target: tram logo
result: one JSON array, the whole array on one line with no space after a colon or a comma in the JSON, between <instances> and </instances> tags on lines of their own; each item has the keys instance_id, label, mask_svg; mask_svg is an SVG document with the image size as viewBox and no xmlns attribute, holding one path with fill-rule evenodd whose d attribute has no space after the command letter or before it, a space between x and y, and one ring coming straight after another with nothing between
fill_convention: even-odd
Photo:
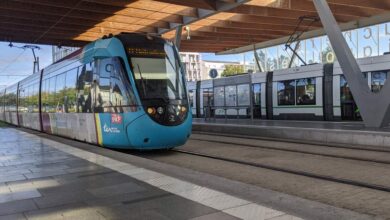
<instances>
[{"instance_id":1,"label":"tram logo","mask_svg":"<svg viewBox=\"0 0 390 220\"><path fill-rule=\"evenodd\" d=\"M119 114L111 114L111 123L114 124L121 124L122 122L122 116Z\"/></svg>"},{"instance_id":2,"label":"tram logo","mask_svg":"<svg viewBox=\"0 0 390 220\"><path fill-rule=\"evenodd\" d=\"M120 133L120 130L119 129L115 127L110 127L106 125L108 124L104 124L103 129L104 132L107 133Z\"/></svg>"}]
</instances>

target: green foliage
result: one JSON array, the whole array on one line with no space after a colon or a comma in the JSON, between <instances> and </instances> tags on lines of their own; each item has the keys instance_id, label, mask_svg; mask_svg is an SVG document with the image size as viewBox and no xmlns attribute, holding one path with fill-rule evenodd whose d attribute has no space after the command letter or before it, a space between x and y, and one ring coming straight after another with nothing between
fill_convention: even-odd
<instances>
[{"instance_id":1,"label":"green foliage","mask_svg":"<svg viewBox=\"0 0 390 220\"><path fill-rule=\"evenodd\" d=\"M5 123L1 121L0 122L0 128L3 127L7 127L9 126Z\"/></svg>"},{"instance_id":2,"label":"green foliage","mask_svg":"<svg viewBox=\"0 0 390 220\"><path fill-rule=\"evenodd\" d=\"M221 75L223 77L233 76L236 75L244 74L244 66L242 65L227 65L226 64L225 69Z\"/></svg>"}]
</instances>

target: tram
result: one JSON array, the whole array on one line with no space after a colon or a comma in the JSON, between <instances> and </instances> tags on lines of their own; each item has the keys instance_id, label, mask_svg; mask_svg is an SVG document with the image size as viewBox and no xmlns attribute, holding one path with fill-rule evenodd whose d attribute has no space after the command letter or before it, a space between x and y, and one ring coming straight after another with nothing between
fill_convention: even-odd
<instances>
[{"instance_id":1,"label":"tram","mask_svg":"<svg viewBox=\"0 0 390 220\"><path fill-rule=\"evenodd\" d=\"M161 38L138 34L123 33L115 36L105 37L89 44L59 61L11 86L0 92L0 120L11 124L106 147L126 149L167 149L183 145L191 134L192 116L189 112L189 107L184 70L176 47L171 43Z\"/></svg>"},{"instance_id":2,"label":"tram","mask_svg":"<svg viewBox=\"0 0 390 220\"><path fill-rule=\"evenodd\" d=\"M232 118L274 119L291 120L314 120L337 121L343 120L354 121L361 120L360 113L338 62L323 64L315 64L279 70L234 76L188 83L191 110L194 117ZM390 75L390 54L380 56L358 59L358 62L369 87L373 93L379 92Z\"/></svg>"}]
</instances>

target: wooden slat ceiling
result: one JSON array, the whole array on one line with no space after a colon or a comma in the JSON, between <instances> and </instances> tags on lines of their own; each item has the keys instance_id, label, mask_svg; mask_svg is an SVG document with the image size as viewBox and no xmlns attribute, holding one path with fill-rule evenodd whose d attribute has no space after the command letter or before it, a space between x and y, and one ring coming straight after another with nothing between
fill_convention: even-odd
<instances>
[{"instance_id":1,"label":"wooden slat ceiling","mask_svg":"<svg viewBox=\"0 0 390 220\"><path fill-rule=\"evenodd\" d=\"M260 43L288 36L293 32L300 16L318 16L311 0L250 0L228 11L219 12L219 5L236 4L236 0L65 0L0 0L0 40L5 41L73 46L80 46L109 34L117 34L121 32L137 32L155 34L162 34L164 38L173 39L175 35L174 27L186 21L197 19L205 13L212 14L204 19L197 20L189 25L191 39L187 40L187 31L183 31L181 47L181 51L206 52L220 52L249 45L255 43ZM390 11L390 0L327 0L338 22L344 23L382 14ZM308 30L322 29L321 23L316 21ZM304 23L300 30L305 30L309 22Z\"/></svg>"}]
</instances>

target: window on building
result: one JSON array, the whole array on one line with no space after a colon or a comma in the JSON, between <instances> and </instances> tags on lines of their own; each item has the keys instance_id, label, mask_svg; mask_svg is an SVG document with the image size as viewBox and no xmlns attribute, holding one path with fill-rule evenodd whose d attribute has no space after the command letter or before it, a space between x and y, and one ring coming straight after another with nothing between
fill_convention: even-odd
<instances>
[{"instance_id":1,"label":"window on building","mask_svg":"<svg viewBox=\"0 0 390 220\"><path fill-rule=\"evenodd\" d=\"M285 80L287 81L282 81L277 83L278 97L278 105L282 106L285 105L295 105L295 80Z\"/></svg>"},{"instance_id":2,"label":"window on building","mask_svg":"<svg viewBox=\"0 0 390 220\"><path fill-rule=\"evenodd\" d=\"M314 78L305 78L307 79L302 79L296 80L296 99L297 97L296 104L299 105L315 105L316 103L316 92L315 94L316 88L316 79Z\"/></svg>"}]
</instances>

